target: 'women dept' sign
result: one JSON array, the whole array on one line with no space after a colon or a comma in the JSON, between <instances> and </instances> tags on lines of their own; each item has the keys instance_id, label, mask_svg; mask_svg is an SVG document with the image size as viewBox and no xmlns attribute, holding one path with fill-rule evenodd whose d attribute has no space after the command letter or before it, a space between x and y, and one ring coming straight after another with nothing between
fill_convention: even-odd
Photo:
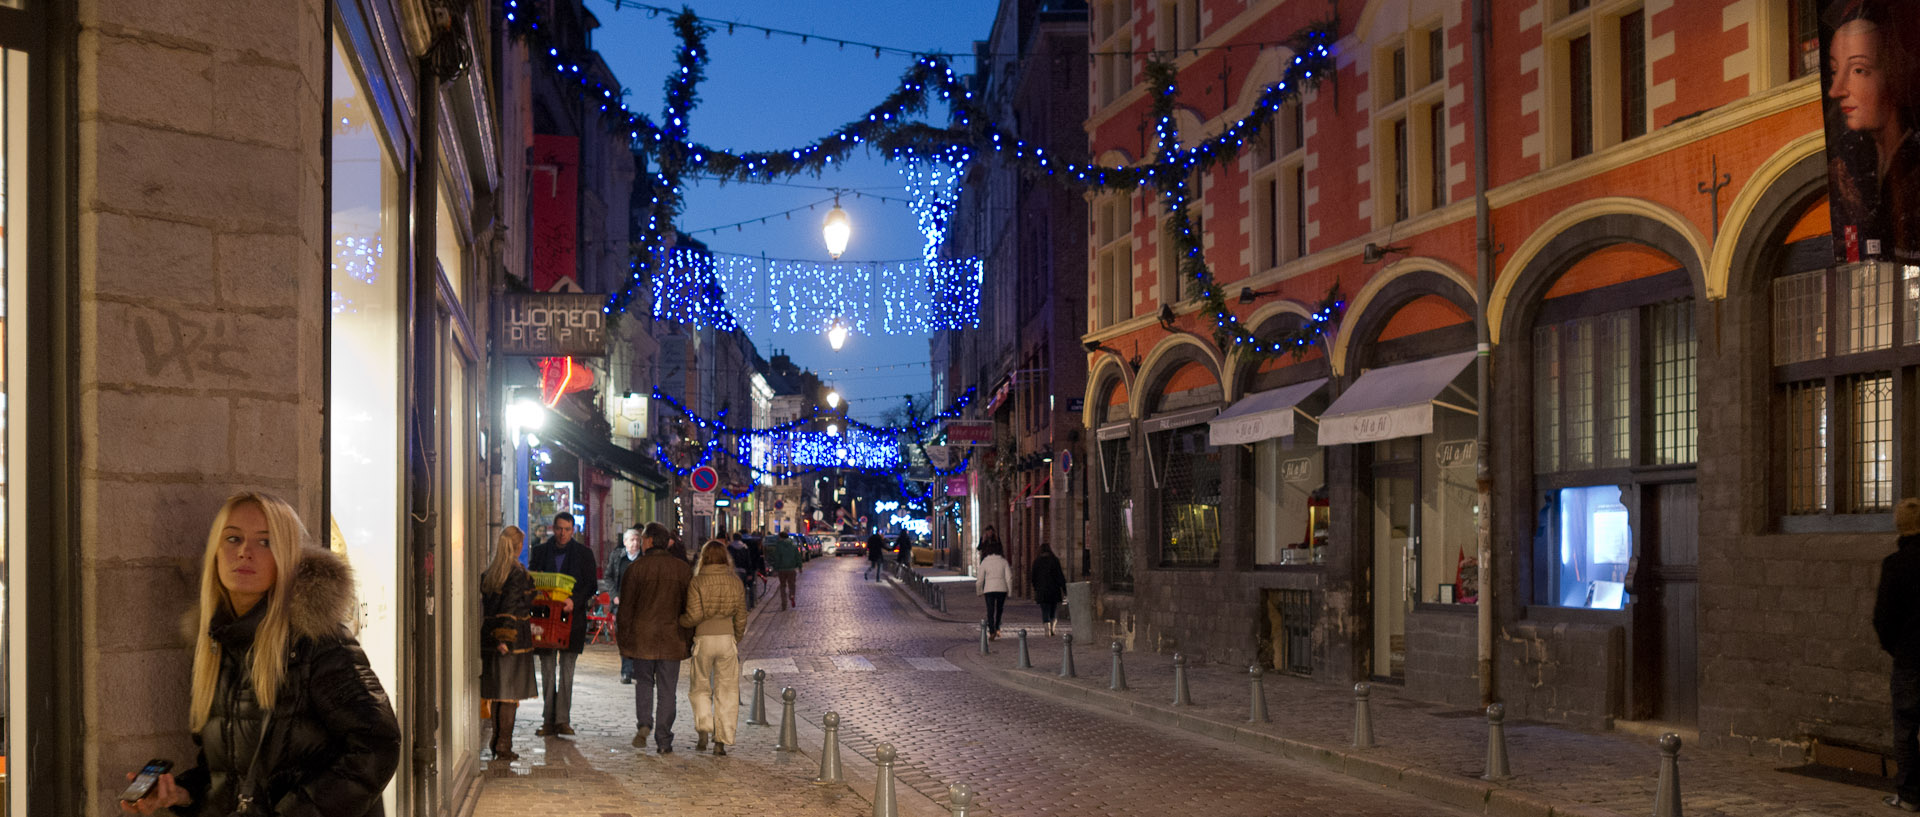
<instances>
[{"instance_id":1,"label":"'women dept' sign","mask_svg":"<svg viewBox=\"0 0 1920 817\"><path fill-rule=\"evenodd\" d=\"M501 354L548 357L593 357L606 355L604 295L561 293L517 293L504 295Z\"/></svg>"}]
</instances>

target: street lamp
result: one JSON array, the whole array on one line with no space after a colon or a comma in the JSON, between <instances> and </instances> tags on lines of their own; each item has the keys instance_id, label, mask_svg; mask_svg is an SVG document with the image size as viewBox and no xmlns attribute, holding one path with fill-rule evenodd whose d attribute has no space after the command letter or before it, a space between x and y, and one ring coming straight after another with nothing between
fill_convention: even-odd
<instances>
[{"instance_id":1,"label":"street lamp","mask_svg":"<svg viewBox=\"0 0 1920 817\"><path fill-rule=\"evenodd\" d=\"M840 207L838 194L836 193L834 206L826 216L823 229L825 242L831 258L837 260L844 252L850 238L850 223L847 213Z\"/></svg>"},{"instance_id":2,"label":"street lamp","mask_svg":"<svg viewBox=\"0 0 1920 817\"><path fill-rule=\"evenodd\" d=\"M843 347L849 333L848 329L843 321L836 318L829 328L827 333L830 345L833 350L838 351Z\"/></svg>"},{"instance_id":3,"label":"street lamp","mask_svg":"<svg viewBox=\"0 0 1920 817\"><path fill-rule=\"evenodd\" d=\"M837 408L842 399L837 390L833 390L828 393L826 398L829 408Z\"/></svg>"}]
</instances>

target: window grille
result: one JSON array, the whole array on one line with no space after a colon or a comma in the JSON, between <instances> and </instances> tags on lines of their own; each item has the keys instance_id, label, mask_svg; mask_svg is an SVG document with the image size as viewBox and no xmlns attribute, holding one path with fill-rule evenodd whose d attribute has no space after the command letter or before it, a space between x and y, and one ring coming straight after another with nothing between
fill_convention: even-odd
<instances>
[{"instance_id":1,"label":"window grille","mask_svg":"<svg viewBox=\"0 0 1920 817\"><path fill-rule=\"evenodd\" d=\"M1869 261L1840 269L1842 303L1839 317L1837 354L1847 354L1888 348L1892 345L1894 302L1892 292L1892 265Z\"/></svg>"},{"instance_id":2,"label":"window grille","mask_svg":"<svg viewBox=\"0 0 1920 817\"><path fill-rule=\"evenodd\" d=\"M1851 417L1849 482L1848 487L1849 513L1882 512L1890 510L1894 501L1893 450L1893 378L1887 372L1855 376L1847 379Z\"/></svg>"},{"instance_id":3,"label":"window grille","mask_svg":"<svg viewBox=\"0 0 1920 817\"><path fill-rule=\"evenodd\" d=\"M1597 362L1603 395L1598 402L1597 427L1598 434L1596 464L1603 467L1626 466L1631 461L1632 377L1633 320L1631 310L1623 310L1599 317L1599 346L1603 351Z\"/></svg>"},{"instance_id":4,"label":"window grille","mask_svg":"<svg viewBox=\"0 0 1920 817\"><path fill-rule=\"evenodd\" d=\"M1558 420L1561 409L1560 327L1556 325L1539 326L1535 331L1534 370L1534 381L1536 388L1535 422L1536 470L1540 472L1559 471L1560 427Z\"/></svg>"},{"instance_id":5,"label":"window grille","mask_svg":"<svg viewBox=\"0 0 1920 817\"><path fill-rule=\"evenodd\" d=\"M1161 536L1161 564L1169 566L1209 566L1217 563L1219 552L1219 509L1221 502L1220 452L1208 443L1209 428L1203 424L1154 434L1156 442L1164 453L1160 459L1165 470L1159 486L1159 524Z\"/></svg>"},{"instance_id":6,"label":"window grille","mask_svg":"<svg viewBox=\"0 0 1920 817\"><path fill-rule=\"evenodd\" d=\"M1920 266L1904 265L1901 269L1901 286L1904 293L1905 307L1901 316L1903 331L1903 343L1909 345L1920 344Z\"/></svg>"},{"instance_id":7,"label":"window grille","mask_svg":"<svg viewBox=\"0 0 1920 817\"><path fill-rule=\"evenodd\" d=\"M1826 270L1777 277L1773 284L1774 363L1780 365L1818 359L1826 356Z\"/></svg>"},{"instance_id":8,"label":"window grille","mask_svg":"<svg viewBox=\"0 0 1920 817\"><path fill-rule=\"evenodd\" d=\"M1281 664L1288 673L1310 677L1313 671L1312 656L1312 633L1318 608L1313 604L1311 591L1302 589L1283 589L1278 591L1283 616L1284 648Z\"/></svg>"},{"instance_id":9,"label":"window grille","mask_svg":"<svg viewBox=\"0 0 1920 817\"><path fill-rule=\"evenodd\" d=\"M1103 491L1101 504L1102 536L1100 546L1102 580L1105 586L1116 591L1131 591L1133 587L1132 561L1133 553L1130 531L1133 524L1130 440L1124 438L1100 443L1102 461Z\"/></svg>"},{"instance_id":10,"label":"window grille","mask_svg":"<svg viewBox=\"0 0 1920 817\"><path fill-rule=\"evenodd\" d=\"M1590 468L1594 466L1594 322L1585 319L1568 323L1566 327L1565 387L1566 397L1565 429L1566 441L1566 469Z\"/></svg>"},{"instance_id":11,"label":"window grille","mask_svg":"<svg viewBox=\"0 0 1920 817\"><path fill-rule=\"evenodd\" d=\"M1683 301L1654 307L1649 310L1649 321L1653 335L1651 344L1654 462L1658 464L1694 463L1697 459L1697 346L1692 301Z\"/></svg>"},{"instance_id":12,"label":"window grille","mask_svg":"<svg viewBox=\"0 0 1920 817\"><path fill-rule=\"evenodd\" d=\"M1824 512L1829 508L1828 473L1827 463L1829 434L1827 389L1824 382L1788 383L1786 404L1788 447L1788 512L1792 514L1811 514Z\"/></svg>"}]
</instances>

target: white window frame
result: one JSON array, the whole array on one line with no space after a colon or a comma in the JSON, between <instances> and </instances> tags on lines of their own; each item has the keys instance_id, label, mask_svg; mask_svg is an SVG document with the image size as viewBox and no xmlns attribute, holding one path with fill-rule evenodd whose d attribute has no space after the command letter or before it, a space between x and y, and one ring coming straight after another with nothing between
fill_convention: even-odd
<instances>
[{"instance_id":1,"label":"white window frame","mask_svg":"<svg viewBox=\"0 0 1920 817\"><path fill-rule=\"evenodd\" d=\"M1589 52L1591 150L1586 155L1596 155L1623 142L1620 131L1622 105L1620 19L1634 12L1642 12L1642 55L1647 61L1642 73L1646 126L1643 137L1656 129L1652 116L1651 14L1645 11L1643 0L1593 0L1585 10L1562 12L1542 30L1548 56L1543 81L1551 99L1543 125L1546 141L1547 165L1552 166L1575 160L1570 143L1573 136L1570 43L1581 36L1589 36Z\"/></svg>"},{"instance_id":2,"label":"white window frame","mask_svg":"<svg viewBox=\"0 0 1920 817\"><path fill-rule=\"evenodd\" d=\"M1445 48L1444 21L1433 18L1410 27L1402 34L1377 45L1373 54L1373 145L1376 193L1374 197L1377 224L1389 224L1415 217L1447 203L1434 201L1432 190L1436 173L1444 183L1447 167L1434 167L1432 159L1435 139L1444 144L1446 132L1433 132L1430 113L1436 107L1445 112L1447 83L1444 53L1441 60L1441 76L1429 76L1429 34L1436 30L1443 32L1441 47ZM1396 97L1393 75L1396 54L1403 55L1406 74L1405 93ZM1397 206L1398 177L1403 163L1407 168L1407 207L1403 214ZM1395 127L1404 125L1407 135L1402 152L1393 150Z\"/></svg>"},{"instance_id":3,"label":"white window frame","mask_svg":"<svg viewBox=\"0 0 1920 817\"><path fill-rule=\"evenodd\" d=\"M1284 104L1254 147L1251 187L1253 226L1253 245L1252 264L1257 274L1272 270L1306 255L1305 219L1299 218L1305 205L1305 113L1297 99Z\"/></svg>"}]
</instances>

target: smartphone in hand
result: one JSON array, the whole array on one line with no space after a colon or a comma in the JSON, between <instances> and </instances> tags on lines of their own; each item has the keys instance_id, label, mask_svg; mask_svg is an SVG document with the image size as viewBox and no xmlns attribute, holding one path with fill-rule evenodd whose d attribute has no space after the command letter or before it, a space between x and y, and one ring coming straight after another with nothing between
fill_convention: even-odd
<instances>
[{"instance_id":1,"label":"smartphone in hand","mask_svg":"<svg viewBox=\"0 0 1920 817\"><path fill-rule=\"evenodd\" d=\"M154 759L147 762L137 774L121 796L121 800L129 803L138 801L146 796L157 782L160 776L170 771L173 765L169 759Z\"/></svg>"}]
</instances>

